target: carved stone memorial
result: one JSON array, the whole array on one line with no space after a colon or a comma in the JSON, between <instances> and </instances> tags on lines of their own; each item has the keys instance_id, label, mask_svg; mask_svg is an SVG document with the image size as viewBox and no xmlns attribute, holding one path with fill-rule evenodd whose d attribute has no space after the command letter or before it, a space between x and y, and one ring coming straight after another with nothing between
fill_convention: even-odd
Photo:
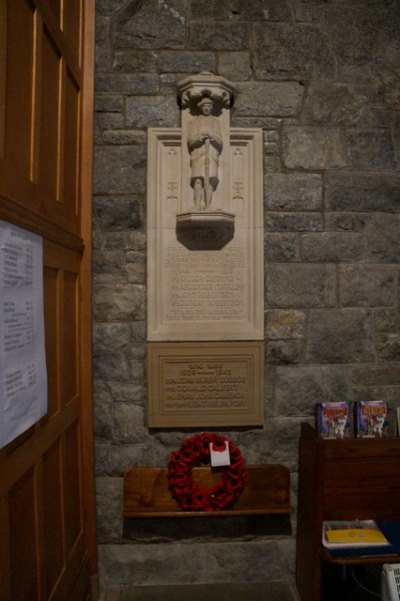
<instances>
[{"instance_id":1,"label":"carved stone memorial","mask_svg":"<svg viewBox=\"0 0 400 601\"><path fill-rule=\"evenodd\" d=\"M263 420L262 359L248 363L248 341L258 341L258 353L264 337L263 264L263 211L262 130L254 128L230 128L230 112L233 101L233 86L225 79L206 72L185 79L178 84L178 95L181 112L181 128L149 128L148 133L148 288L149 427L200 426L239 424L261 424ZM180 357L179 344L185 342L181 350L191 356L189 360L209 366L223 364L231 354L228 343L235 341L236 359L240 362L240 341L243 341L243 364L247 364L246 386L236 390L241 399L241 406L225 404L216 419L215 400L210 394L208 409L206 395L197 388L195 381L187 383L188 397L186 401L165 382L178 377L170 374L170 362L178 362L176 371L194 371ZM218 354L213 351L207 341L218 341ZM152 354L152 343L163 343L155 346L157 353ZM226 420L220 417L225 410ZM207 348L211 358L207 362ZM232 413L238 414L232 422Z\"/></svg>"}]
</instances>

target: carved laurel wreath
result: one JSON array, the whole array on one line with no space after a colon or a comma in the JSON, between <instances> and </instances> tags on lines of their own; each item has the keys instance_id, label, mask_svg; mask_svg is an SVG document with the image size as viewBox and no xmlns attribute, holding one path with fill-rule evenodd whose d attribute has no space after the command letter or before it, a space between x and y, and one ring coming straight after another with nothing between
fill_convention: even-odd
<instances>
[{"instance_id":1,"label":"carved laurel wreath","mask_svg":"<svg viewBox=\"0 0 400 601\"><path fill-rule=\"evenodd\" d=\"M169 491L182 509L194 511L215 511L231 507L240 496L245 486L245 463L241 453L237 446L225 436L209 433L202 433L186 439L179 450L173 452L168 465L168 477ZM201 464L210 464L210 443L214 451L224 451L226 441L228 445L231 464L221 468L221 478L215 485L209 488L202 487L193 480L193 468Z\"/></svg>"}]
</instances>

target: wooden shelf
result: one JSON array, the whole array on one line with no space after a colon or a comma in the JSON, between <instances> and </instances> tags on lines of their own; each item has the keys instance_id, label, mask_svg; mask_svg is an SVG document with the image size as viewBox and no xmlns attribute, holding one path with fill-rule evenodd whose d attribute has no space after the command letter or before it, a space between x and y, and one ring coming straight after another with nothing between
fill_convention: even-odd
<instances>
[{"instance_id":1,"label":"wooden shelf","mask_svg":"<svg viewBox=\"0 0 400 601\"><path fill-rule=\"evenodd\" d=\"M288 469L282 465L273 464L269 465L252 465L246 466L246 488L232 509L208 512L196 511L185 511L181 509L168 491L167 468L147 467L135 467L127 469L124 475L124 500L123 515L127 518L184 517L200 517L281 514L287 514L294 511L290 503L290 475ZM207 488L213 485L220 477L220 472L204 467L198 467L193 469L193 476L196 482Z\"/></svg>"},{"instance_id":2,"label":"wooden shelf","mask_svg":"<svg viewBox=\"0 0 400 601\"><path fill-rule=\"evenodd\" d=\"M302 423L299 450L299 462L296 583L302 601L321 601L321 580L324 563L347 565L380 563L400 561L400 555L383 555L371 557L332 557L322 545L322 521L328 520L374 519L378 521L396 521L400 519L400 510L398 500L400 496L400 438L327 440L319 438L315 431L309 424Z\"/></svg>"}]
</instances>

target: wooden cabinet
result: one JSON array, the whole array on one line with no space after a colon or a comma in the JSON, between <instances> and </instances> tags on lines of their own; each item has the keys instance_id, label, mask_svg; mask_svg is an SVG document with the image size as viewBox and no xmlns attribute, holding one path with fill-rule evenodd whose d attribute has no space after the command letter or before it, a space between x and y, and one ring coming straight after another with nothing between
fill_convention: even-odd
<instances>
[{"instance_id":1,"label":"wooden cabinet","mask_svg":"<svg viewBox=\"0 0 400 601\"><path fill-rule=\"evenodd\" d=\"M332 559L321 544L323 520L337 520L357 519L396 520L400 519L400 438L328 440L319 439L311 425L303 423L301 427L299 454L298 520L297 529L296 583L302 601L321 601L321 578L323 561L341 564L400 562L400 555Z\"/></svg>"}]
</instances>

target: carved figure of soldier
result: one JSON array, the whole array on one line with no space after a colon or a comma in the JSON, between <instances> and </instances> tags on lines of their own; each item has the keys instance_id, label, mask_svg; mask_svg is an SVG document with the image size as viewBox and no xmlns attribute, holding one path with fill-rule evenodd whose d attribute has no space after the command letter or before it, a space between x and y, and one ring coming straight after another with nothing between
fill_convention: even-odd
<instances>
[{"instance_id":1,"label":"carved figure of soldier","mask_svg":"<svg viewBox=\"0 0 400 601\"><path fill-rule=\"evenodd\" d=\"M209 97L203 97L197 105L200 111L199 115L193 118L189 124L187 142L189 151L191 158L191 173L190 184L194 191L194 201L196 208L210 208L213 193L216 189L219 182L218 172L219 168L219 159L223 146L221 128L218 117L212 115L213 105L213 100ZM201 184L202 193L198 190Z\"/></svg>"}]
</instances>

